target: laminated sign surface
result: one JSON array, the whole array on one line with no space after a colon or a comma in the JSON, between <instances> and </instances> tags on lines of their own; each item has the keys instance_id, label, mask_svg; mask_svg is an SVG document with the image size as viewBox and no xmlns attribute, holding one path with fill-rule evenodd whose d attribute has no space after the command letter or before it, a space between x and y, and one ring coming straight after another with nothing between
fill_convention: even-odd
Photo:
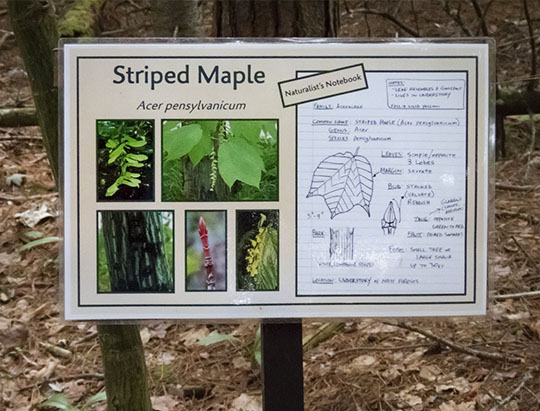
<instances>
[{"instance_id":1,"label":"laminated sign surface","mask_svg":"<svg viewBox=\"0 0 540 411\"><path fill-rule=\"evenodd\" d=\"M488 164L489 129L489 44L312 42L158 43L107 43L63 44L64 160L65 233L64 278L65 315L67 319L236 318L476 315L485 313L487 293Z\"/></svg>"}]
</instances>

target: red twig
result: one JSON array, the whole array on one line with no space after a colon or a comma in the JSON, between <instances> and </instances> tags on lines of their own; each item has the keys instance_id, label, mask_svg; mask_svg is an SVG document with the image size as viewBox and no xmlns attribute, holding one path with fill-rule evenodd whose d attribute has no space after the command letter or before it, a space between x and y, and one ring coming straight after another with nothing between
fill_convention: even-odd
<instances>
[{"instance_id":1,"label":"red twig","mask_svg":"<svg viewBox=\"0 0 540 411\"><path fill-rule=\"evenodd\" d=\"M203 217L201 215L199 222L199 233L201 240L203 248L204 261L204 265L206 270L207 278L206 277L207 290L216 290L216 283L215 276L213 272L213 264L209 246L208 241L208 233L206 225Z\"/></svg>"}]
</instances>

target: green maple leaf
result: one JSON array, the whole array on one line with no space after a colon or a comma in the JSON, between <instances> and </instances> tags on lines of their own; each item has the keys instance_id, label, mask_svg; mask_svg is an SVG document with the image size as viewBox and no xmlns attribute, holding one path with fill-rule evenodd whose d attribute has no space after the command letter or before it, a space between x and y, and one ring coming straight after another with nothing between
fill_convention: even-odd
<instances>
[{"instance_id":1,"label":"green maple leaf","mask_svg":"<svg viewBox=\"0 0 540 411\"><path fill-rule=\"evenodd\" d=\"M196 144L198 144L202 136L202 130L199 124L193 124L185 126L178 126L178 123L168 121L164 123L163 130L163 148L167 155L166 160L172 160L179 159L191 151Z\"/></svg>"},{"instance_id":2,"label":"green maple leaf","mask_svg":"<svg viewBox=\"0 0 540 411\"><path fill-rule=\"evenodd\" d=\"M219 172L225 183L231 188L235 181L240 181L258 188L261 180L261 173L264 169L264 163L257 149L252 146L245 139L234 136L220 145L218 153L218 166Z\"/></svg>"}]
</instances>

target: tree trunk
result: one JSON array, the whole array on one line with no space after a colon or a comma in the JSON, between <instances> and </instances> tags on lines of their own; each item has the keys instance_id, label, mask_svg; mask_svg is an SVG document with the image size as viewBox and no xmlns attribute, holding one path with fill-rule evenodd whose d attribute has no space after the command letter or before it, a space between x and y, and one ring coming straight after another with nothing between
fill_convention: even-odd
<instances>
[{"instance_id":1,"label":"tree trunk","mask_svg":"<svg viewBox=\"0 0 540 411\"><path fill-rule=\"evenodd\" d=\"M54 12L50 3L37 0L8 0L8 9L12 27L20 50L31 85L38 122L41 128L44 143L55 179L58 185L58 94L55 82L55 69L56 56L53 50L57 47L58 35Z\"/></svg>"},{"instance_id":2,"label":"tree trunk","mask_svg":"<svg viewBox=\"0 0 540 411\"><path fill-rule=\"evenodd\" d=\"M58 186L58 101L54 70L56 57L54 51L58 42L58 34L55 17L50 3L40 0L8 0L8 10L11 22L31 84L37 116L53 174ZM146 369L142 346L137 325L108 325L98 327L103 356L109 410L144 411L152 410L146 382Z\"/></svg>"},{"instance_id":3,"label":"tree trunk","mask_svg":"<svg viewBox=\"0 0 540 411\"><path fill-rule=\"evenodd\" d=\"M154 16L154 35L160 37L200 37L205 35L203 30L202 11L198 0L152 0L151 6Z\"/></svg>"},{"instance_id":4,"label":"tree trunk","mask_svg":"<svg viewBox=\"0 0 540 411\"><path fill-rule=\"evenodd\" d=\"M504 120L506 116L515 115L527 115L540 113L540 92L536 90L517 91L507 92L498 89L496 107L496 153L497 157L506 157L506 136L504 128Z\"/></svg>"},{"instance_id":5,"label":"tree trunk","mask_svg":"<svg viewBox=\"0 0 540 411\"><path fill-rule=\"evenodd\" d=\"M102 224L112 292L174 292L171 272L165 251L163 229L160 213L156 212L130 211L102 211Z\"/></svg>"},{"instance_id":6,"label":"tree trunk","mask_svg":"<svg viewBox=\"0 0 540 411\"><path fill-rule=\"evenodd\" d=\"M103 325L98 325L98 332L105 372L105 383L107 395L107 411L151 411L152 407L148 393L147 376L143 347L138 328L134 325Z\"/></svg>"},{"instance_id":7,"label":"tree trunk","mask_svg":"<svg viewBox=\"0 0 540 411\"><path fill-rule=\"evenodd\" d=\"M250 1L240 0L221 0L216 2L215 16L216 30L218 36L270 37L289 36L335 36L338 29L339 6L337 0L278 1L270 0ZM170 33L176 25L184 30L177 33L181 36L202 35L200 9L196 5L196 1L162 0L154 0L157 28L156 34L163 34ZM203 158L195 170L187 160L181 163L181 173L183 177L183 197L191 200L196 199L203 201L214 201L218 199L229 200L235 198L218 173L212 188L210 177L212 168L211 161ZM183 15L195 16L195 22L189 22ZM219 144L215 138L214 143L214 149L217 153ZM197 32L185 31L189 29L198 28ZM184 14L178 15L181 8ZM177 18L170 18L177 15Z\"/></svg>"},{"instance_id":8,"label":"tree trunk","mask_svg":"<svg viewBox=\"0 0 540 411\"><path fill-rule=\"evenodd\" d=\"M523 115L531 113L540 113L540 91L531 91L527 90L522 92L520 91L507 92L499 91L497 98L497 102L496 107L497 111L497 115L502 115L503 117L511 115Z\"/></svg>"},{"instance_id":9,"label":"tree trunk","mask_svg":"<svg viewBox=\"0 0 540 411\"><path fill-rule=\"evenodd\" d=\"M219 37L336 37L339 27L339 0L263 0L253 1L231 0L216 1L216 32Z\"/></svg>"},{"instance_id":10,"label":"tree trunk","mask_svg":"<svg viewBox=\"0 0 540 411\"><path fill-rule=\"evenodd\" d=\"M248 37L335 37L339 29L339 0L299 0L295 1L279 0L253 0L249 1L235 0L222 0L216 2L215 19L217 36ZM301 357L302 345L302 323L299 321L276 325L268 322L262 322L261 333L264 337L262 341L263 369L264 388L263 393L263 409L303 409L303 374ZM264 361L271 361L279 344L282 352L290 353L296 351L292 358L294 364L287 364L284 370L272 368L276 364L264 366ZM280 329L287 329L284 336L279 334ZM287 388L284 396L283 386Z\"/></svg>"}]
</instances>

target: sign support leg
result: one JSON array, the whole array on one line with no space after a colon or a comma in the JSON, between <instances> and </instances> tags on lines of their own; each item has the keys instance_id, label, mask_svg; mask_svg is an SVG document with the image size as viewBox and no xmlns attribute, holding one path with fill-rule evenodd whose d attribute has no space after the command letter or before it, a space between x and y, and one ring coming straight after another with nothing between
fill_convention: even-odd
<instances>
[{"instance_id":1,"label":"sign support leg","mask_svg":"<svg viewBox=\"0 0 540 411\"><path fill-rule=\"evenodd\" d=\"M289 319L285 321L281 320L263 320L261 324L263 392L263 411L304 411L303 389L302 324L301 319Z\"/></svg>"}]
</instances>

